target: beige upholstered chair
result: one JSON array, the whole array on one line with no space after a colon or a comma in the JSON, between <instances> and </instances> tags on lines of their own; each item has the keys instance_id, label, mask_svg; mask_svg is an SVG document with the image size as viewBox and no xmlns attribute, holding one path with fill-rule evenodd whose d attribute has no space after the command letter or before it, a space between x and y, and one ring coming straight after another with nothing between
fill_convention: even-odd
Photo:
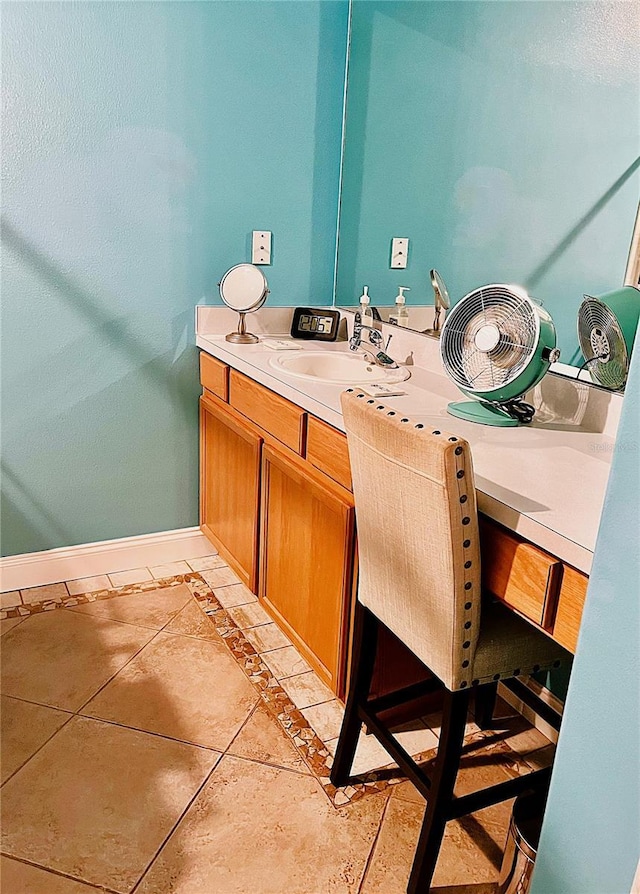
<instances>
[{"instance_id":1,"label":"beige upholstered chair","mask_svg":"<svg viewBox=\"0 0 640 894\"><path fill-rule=\"evenodd\" d=\"M330 779L337 786L348 782L362 722L380 741L428 801L408 889L411 894L428 892L446 822L517 794L522 789L548 783L548 768L456 799L453 792L460 759L471 693L477 693L479 703L492 705L498 681L557 666L570 655L542 632L481 592L481 566L475 486L470 449L466 441L440 430L432 431L351 388L341 396L354 488L360 566L351 672L347 706ZM429 688L439 687L444 695L442 727L437 757L431 779L407 754L380 719L380 712L417 695L416 685L395 695L369 699L379 624L391 630L434 675Z\"/></svg>"}]
</instances>

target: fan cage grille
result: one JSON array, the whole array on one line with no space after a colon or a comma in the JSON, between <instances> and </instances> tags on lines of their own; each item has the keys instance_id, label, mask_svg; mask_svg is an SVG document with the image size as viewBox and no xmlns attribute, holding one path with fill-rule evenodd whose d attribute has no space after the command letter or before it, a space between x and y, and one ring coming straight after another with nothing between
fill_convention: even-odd
<instances>
[{"instance_id":1,"label":"fan cage grille","mask_svg":"<svg viewBox=\"0 0 640 894\"><path fill-rule=\"evenodd\" d=\"M624 386L626 380L628 365L628 354L624 337L616 316L608 306L596 298L587 297L580 306L578 316L578 337L581 350L588 364L588 368L592 376L599 384L615 390ZM606 354L601 359L595 360L600 350Z\"/></svg>"},{"instance_id":2,"label":"fan cage grille","mask_svg":"<svg viewBox=\"0 0 640 894\"><path fill-rule=\"evenodd\" d=\"M441 351L443 363L447 372L458 386L470 392L484 393L498 391L518 378L530 361L537 348L540 325L536 306L524 291L513 286L491 285L472 291L457 303L450 312L441 333ZM495 342L488 350L481 333L495 333Z\"/></svg>"}]
</instances>

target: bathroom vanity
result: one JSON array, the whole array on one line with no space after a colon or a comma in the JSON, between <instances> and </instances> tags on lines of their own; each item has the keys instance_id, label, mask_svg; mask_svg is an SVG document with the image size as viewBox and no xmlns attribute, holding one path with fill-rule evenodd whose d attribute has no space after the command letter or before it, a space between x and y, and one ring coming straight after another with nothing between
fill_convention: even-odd
<instances>
[{"instance_id":1,"label":"bathroom vanity","mask_svg":"<svg viewBox=\"0 0 640 894\"><path fill-rule=\"evenodd\" d=\"M347 385L286 375L272 363L276 353L263 345L234 345L223 340L231 319L223 308L197 308L197 343L200 353L201 529L336 695L344 697L352 612L357 578L357 549L348 453L338 398ZM411 420L465 437L472 445L481 520L484 586L568 649L575 648L613 446L621 397L549 374L529 397L538 408L534 424L513 429L495 429L466 422L447 415L446 404L461 395L441 369L436 342L409 332L395 333L391 349L395 359L409 361L410 378L400 384L406 394L381 401ZM291 309L261 310L259 334L274 336L288 331ZM319 351L343 355L348 349L345 341L322 345L300 342L299 351ZM438 548L430 542L428 522L425 518L425 548ZM390 498L380 480L380 500Z\"/></svg>"}]
</instances>

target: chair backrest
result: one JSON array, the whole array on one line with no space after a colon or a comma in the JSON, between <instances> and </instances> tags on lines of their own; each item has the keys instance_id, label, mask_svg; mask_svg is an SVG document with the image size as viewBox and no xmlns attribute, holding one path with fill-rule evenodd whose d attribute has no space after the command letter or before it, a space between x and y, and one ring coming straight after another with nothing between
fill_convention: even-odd
<instances>
[{"instance_id":1,"label":"chair backrest","mask_svg":"<svg viewBox=\"0 0 640 894\"><path fill-rule=\"evenodd\" d=\"M426 428L352 388L341 396L351 464L358 536L359 562L358 598L420 658L451 691L470 678L466 668L472 667L480 622L481 576L476 494L469 443L443 430Z\"/></svg>"}]
</instances>

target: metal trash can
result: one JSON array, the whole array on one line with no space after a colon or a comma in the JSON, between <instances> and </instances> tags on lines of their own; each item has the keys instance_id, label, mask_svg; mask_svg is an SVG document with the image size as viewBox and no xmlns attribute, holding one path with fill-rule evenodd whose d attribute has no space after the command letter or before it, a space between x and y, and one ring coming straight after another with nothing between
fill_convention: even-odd
<instances>
[{"instance_id":1,"label":"metal trash can","mask_svg":"<svg viewBox=\"0 0 640 894\"><path fill-rule=\"evenodd\" d=\"M514 804L508 832L498 886L498 894L525 894L529 891L540 835L547 794L546 790L542 792L524 793L517 797Z\"/></svg>"}]
</instances>

